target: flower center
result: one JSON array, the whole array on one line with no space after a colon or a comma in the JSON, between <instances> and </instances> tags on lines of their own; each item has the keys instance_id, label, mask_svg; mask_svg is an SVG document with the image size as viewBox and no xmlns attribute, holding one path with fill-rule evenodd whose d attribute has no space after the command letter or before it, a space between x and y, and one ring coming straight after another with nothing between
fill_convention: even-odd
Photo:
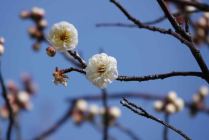
<instances>
[{"instance_id":1,"label":"flower center","mask_svg":"<svg viewBox=\"0 0 209 140\"><path fill-rule=\"evenodd\" d=\"M98 73L102 74L103 73L107 70L106 69L105 65L101 65L99 66L97 72L98 70Z\"/></svg>"},{"instance_id":2,"label":"flower center","mask_svg":"<svg viewBox=\"0 0 209 140\"><path fill-rule=\"evenodd\" d=\"M67 33L63 33L60 37L60 40L64 42L68 40L69 36Z\"/></svg>"}]
</instances>

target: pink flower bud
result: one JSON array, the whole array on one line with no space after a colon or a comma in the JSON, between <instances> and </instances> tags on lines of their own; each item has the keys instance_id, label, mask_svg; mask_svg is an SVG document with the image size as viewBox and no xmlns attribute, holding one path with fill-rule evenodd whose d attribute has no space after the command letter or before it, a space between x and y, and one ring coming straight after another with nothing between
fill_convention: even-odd
<instances>
[{"instance_id":1,"label":"pink flower bud","mask_svg":"<svg viewBox=\"0 0 209 140\"><path fill-rule=\"evenodd\" d=\"M51 46L50 46L46 48L46 52L48 56L53 57L55 56L56 52L56 50Z\"/></svg>"},{"instance_id":2,"label":"pink flower bud","mask_svg":"<svg viewBox=\"0 0 209 140\"><path fill-rule=\"evenodd\" d=\"M30 17L30 12L25 10L23 11L22 11L20 15L22 19L26 19Z\"/></svg>"},{"instance_id":3,"label":"pink flower bud","mask_svg":"<svg viewBox=\"0 0 209 140\"><path fill-rule=\"evenodd\" d=\"M5 43L5 39L2 37L0 37L0 44L4 44Z\"/></svg>"}]
</instances>

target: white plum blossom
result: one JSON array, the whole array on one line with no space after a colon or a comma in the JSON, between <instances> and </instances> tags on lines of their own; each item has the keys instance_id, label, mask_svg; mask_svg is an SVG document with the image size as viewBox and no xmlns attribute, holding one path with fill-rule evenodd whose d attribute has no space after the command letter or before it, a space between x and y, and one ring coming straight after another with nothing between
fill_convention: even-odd
<instances>
[{"instance_id":1,"label":"white plum blossom","mask_svg":"<svg viewBox=\"0 0 209 140\"><path fill-rule=\"evenodd\" d=\"M74 49L77 46L78 42L78 33L75 27L71 24L67 22L63 21L55 24L54 24L48 33L47 39L52 46L56 51L63 52L65 51Z\"/></svg>"},{"instance_id":2,"label":"white plum blossom","mask_svg":"<svg viewBox=\"0 0 209 140\"><path fill-rule=\"evenodd\" d=\"M107 88L107 84L108 82L111 83L116 79L117 79L118 75L117 66L117 60L113 57L106 55L108 54L102 53L101 54L97 54L93 56L89 59L89 63L87 67L85 68L86 74L86 78L93 84L99 88L103 89Z\"/></svg>"}]
</instances>

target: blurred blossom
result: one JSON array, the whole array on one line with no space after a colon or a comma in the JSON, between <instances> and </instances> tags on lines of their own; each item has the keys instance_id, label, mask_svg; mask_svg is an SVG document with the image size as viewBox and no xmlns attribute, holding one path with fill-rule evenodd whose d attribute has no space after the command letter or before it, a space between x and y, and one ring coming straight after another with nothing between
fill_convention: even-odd
<instances>
[{"instance_id":1,"label":"blurred blossom","mask_svg":"<svg viewBox=\"0 0 209 140\"><path fill-rule=\"evenodd\" d=\"M121 116L121 112L120 108L116 107L117 106L113 106L109 108L109 114L112 118L116 119L114 118L117 118Z\"/></svg>"},{"instance_id":2,"label":"blurred blossom","mask_svg":"<svg viewBox=\"0 0 209 140\"><path fill-rule=\"evenodd\" d=\"M155 101L154 104L154 109L157 111L162 111L163 109L164 103L161 101Z\"/></svg>"},{"instance_id":3,"label":"blurred blossom","mask_svg":"<svg viewBox=\"0 0 209 140\"><path fill-rule=\"evenodd\" d=\"M22 103L23 104L27 103L27 101L28 103L30 99L30 95L26 92L24 91L20 91L19 93L18 91L17 97L18 101Z\"/></svg>"},{"instance_id":4,"label":"blurred blossom","mask_svg":"<svg viewBox=\"0 0 209 140\"><path fill-rule=\"evenodd\" d=\"M83 111L87 111L88 107L88 104L85 100L81 99L77 101L75 107L79 110L85 112Z\"/></svg>"},{"instance_id":5,"label":"blurred blossom","mask_svg":"<svg viewBox=\"0 0 209 140\"><path fill-rule=\"evenodd\" d=\"M33 7L35 8L32 8L31 13L34 18L39 19L43 18L45 15L45 10L41 8L37 7Z\"/></svg>"},{"instance_id":6,"label":"blurred blossom","mask_svg":"<svg viewBox=\"0 0 209 140\"><path fill-rule=\"evenodd\" d=\"M177 98L177 93L174 91L170 91L167 96L167 100L171 102L174 102Z\"/></svg>"},{"instance_id":7,"label":"blurred blossom","mask_svg":"<svg viewBox=\"0 0 209 140\"><path fill-rule=\"evenodd\" d=\"M98 105L94 104L91 104L89 107L89 113L93 115L97 115L99 113L99 109Z\"/></svg>"},{"instance_id":8,"label":"blurred blossom","mask_svg":"<svg viewBox=\"0 0 209 140\"><path fill-rule=\"evenodd\" d=\"M39 27L43 28L47 27L48 24L46 20L44 19L40 20L38 23Z\"/></svg>"},{"instance_id":9,"label":"blurred blossom","mask_svg":"<svg viewBox=\"0 0 209 140\"><path fill-rule=\"evenodd\" d=\"M168 114L172 114L175 113L176 109L174 104L170 103L168 104L167 104L165 108L165 112Z\"/></svg>"},{"instance_id":10,"label":"blurred blossom","mask_svg":"<svg viewBox=\"0 0 209 140\"><path fill-rule=\"evenodd\" d=\"M205 16L208 20L209 18L209 12L204 12L203 15L204 13L204 18Z\"/></svg>"},{"instance_id":11,"label":"blurred blossom","mask_svg":"<svg viewBox=\"0 0 209 140\"><path fill-rule=\"evenodd\" d=\"M30 36L31 38L32 36L32 38L36 36L37 28L36 26L31 26L30 28L29 26L28 32Z\"/></svg>"},{"instance_id":12,"label":"blurred blossom","mask_svg":"<svg viewBox=\"0 0 209 140\"><path fill-rule=\"evenodd\" d=\"M199 94L194 94L192 99L193 103L197 104L198 103L201 101L201 98Z\"/></svg>"},{"instance_id":13,"label":"blurred blossom","mask_svg":"<svg viewBox=\"0 0 209 140\"><path fill-rule=\"evenodd\" d=\"M30 17L30 12L26 10L23 10L20 15L22 19L25 19Z\"/></svg>"},{"instance_id":14,"label":"blurred blossom","mask_svg":"<svg viewBox=\"0 0 209 140\"><path fill-rule=\"evenodd\" d=\"M174 103L176 106L176 110L178 111L182 111L184 107L184 102L181 98L177 98Z\"/></svg>"},{"instance_id":15,"label":"blurred blossom","mask_svg":"<svg viewBox=\"0 0 209 140\"><path fill-rule=\"evenodd\" d=\"M208 94L209 90L207 86L201 86L199 90L199 94L204 97L206 97Z\"/></svg>"}]
</instances>

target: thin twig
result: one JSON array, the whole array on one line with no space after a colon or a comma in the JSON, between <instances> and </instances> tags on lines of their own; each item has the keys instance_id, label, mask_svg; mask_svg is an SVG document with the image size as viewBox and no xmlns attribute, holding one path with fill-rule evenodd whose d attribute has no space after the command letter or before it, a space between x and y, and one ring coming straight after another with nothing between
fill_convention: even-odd
<instances>
[{"instance_id":1,"label":"thin twig","mask_svg":"<svg viewBox=\"0 0 209 140\"><path fill-rule=\"evenodd\" d=\"M141 140L138 138L139 137L135 135L130 129L126 128L117 122L114 126L115 126L120 130L128 135L134 140Z\"/></svg>"},{"instance_id":2,"label":"thin twig","mask_svg":"<svg viewBox=\"0 0 209 140\"><path fill-rule=\"evenodd\" d=\"M108 132L109 120L108 108L107 101L107 93L105 89L103 89L102 92L102 97L103 105L105 109L104 119L104 123L103 136L104 134L103 140L107 140L108 136Z\"/></svg>"},{"instance_id":3,"label":"thin twig","mask_svg":"<svg viewBox=\"0 0 209 140\"><path fill-rule=\"evenodd\" d=\"M99 23L95 25L97 26L96 27L110 26L123 27L138 27L138 25L134 24L119 23ZM143 24L150 25L155 24L161 22L167 18L166 16L163 16L155 20L146 22L143 22ZM181 11L173 14L174 17L177 17L183 14L190 14L194 13L201 12L200 10L195 10L191 11Z\"/></svg>"},{"instance_id":4,"label":"thin twig","mask_svg":"<svg viewBox=\"0 0 209 140\"><path fill-rule=\"evenodd\" d=\"M161 28L153 26L151 26L144 24L130 15L122 5L115 0L109 0L113 3L123 12L125 16L140 28L144 28L152 31L156 31L161 33L164 34L168 34L173 36L179 40L183 43L187 45L190 45L190 42L185 39L177 33L172 31L171 29L166 30L166 29Z\"/></svg>"},{"instance_id":5,"label":"thin twig","mask_svg":"<svg viewBox=\"0 0 209 140\"><path fill-rule=\"evenodd\" d=\"M87 66L86 62L81 58L77 52L78 51L72 52L74 51L70 50L67 52L82 64L81 65L84 67L82 68L86 68Z\"/></svg>"},{"instance_id":6,"label":"thin twig","mask_svg":"<svg viewBox=\"0 0 209 140\"><path fill-rule=\"evenodd\" d=\"M6 103L6 105L9 111L9 124L7 132L7 140L10 140L11 139L11 135L12 127L14 121L13 116L13 111L11 106L9 102L9 100L7 96L7 94L6 87L5 87L1 72L0 70L0 80L2 91L2 95Z\"/></svg>"},{"instance_id":7,"label":"thin twig","mask_svg":"<svg viewBox=\"0 0 209 140\"><path fill-rule=\"evenodd\" d=\"M38 136L33 139L34 140L40 140L44 139L55 132L57 130L68 120L73 110L75 102L73 102L71 106L61 119L58 120L54 125L44 132Z\"/></svg>"},{"instance_id":8,"label":"thin twig","mask_svg":"<svg viewBox=\"0 0 209 140\"><path fill-rule=\"evenodd\" d=\"M135 113L139 115L153 120L171 129L179 134L185 138L185 139L190 140L192 139L190 138L185 134L181 131L172 126L165 122L159 119L158 119L155 117L149 114L147 111L140 107L130 102L125 98L124 99L123 97L124 101L120 101L121 104L126 107L133 111ZM137 111L138 108L141 112ZM126 102L128 103L125 103Z\"/></svg>"}]
</instances>

